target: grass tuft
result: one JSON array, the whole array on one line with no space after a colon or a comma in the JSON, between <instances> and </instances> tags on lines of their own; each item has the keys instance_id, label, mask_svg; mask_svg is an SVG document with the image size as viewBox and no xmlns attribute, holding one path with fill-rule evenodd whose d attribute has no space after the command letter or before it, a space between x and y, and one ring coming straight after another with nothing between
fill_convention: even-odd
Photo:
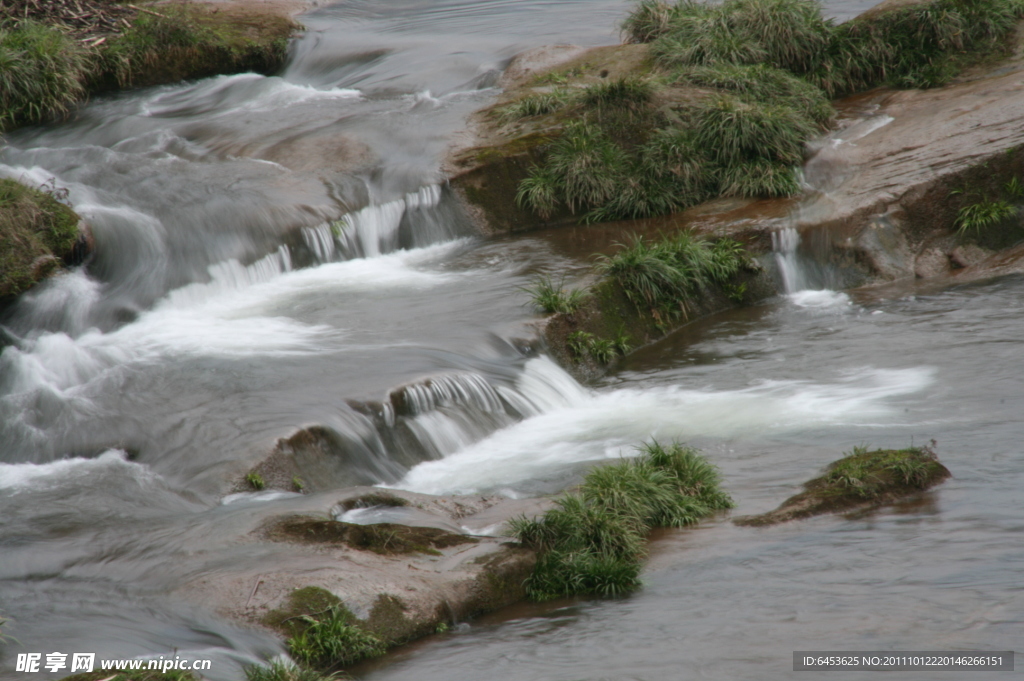
<instances>
[{"instance_id":1,"label":"grass tuft","mask_svg":"<svg viewBox=\"0 0 1024 681\"><path fill-rule=\"evenodd\" d=\"M637 235L615 255L599 257L598 269L605 275L614 278L627 296L636 306L668 311L677 310L684 314L694 295L712 284L723 284L738 273L746 259L741 245L729 239L722 239L714 243L696 239L686 232L678 233L655 242Z\"/></svg>"},{"instance_id":2,"label":"grass tuft","mask_svg":"<svg viewBox=\"0 0 1024 681\"><path fill-rule=\"evenodd\" d=\"M287 644L290 654L302 664L315 668L329 671L365 659L382 655L387 650L384 642L374 634L357 625L353 616L341 607L335 606L318 615L305 615L301 617L304 626L302 631L288 639Z\"/></svg>"},{"instance_id":3,"label":"grass tuft","mask_svg":"<svg viewBox=\"0 0 1024 681\"><path fill-rule=\"evenodd\" d=\"M667 32L670 22L676 11L675 6L660 0L641 0L623 22L621 30L626 43L649 43Z\"/></svg>"},{"instance_id":4,"label":"grass tuft","mask_svg":"<svg viewBox=\"0 0 1024 681\"><path fill-rule=\"evenodd\" d=\"M246 681L334 681L340 677L334 674L327 674L288 662L277 660L267 665L255 665L245 668Z\"/></svg>"},{"instance_id":5,"label":"grass tuft","mask_svg":"<svg viewBox=\"0 0 1024 681\"><path fill-rule=\"evenodd\" d=\"M498 109L497 113L499 120L503 123L513 122L524 118L538 116L553 113L569 105L573 100L573 94L564 89L557 89L550 92L531 94L517 100Z\"/></svg>"},{"instance_id":6,"label":"grass tuft","mask_svg":"<svg viewBox=\"0 0 1024 681\"><path fill-rule=\"evenodd\" d=\"M512 533L523 544L539 551L538 563L527 583L528 594L536 600L581 594L618 595L637 588L642 561L646 554L644 537L655 527L681 527L691 525L720 509L731 508L732 500L720 490L717 470L694 450L677 444L666 447L655 442L644 446L637 458L599 467L589 473L577 493L567 494L556 501L557 507L540 518L518 517L509 522Z\"/></svg>"},{"instance_id":7,"label":"grass tuft","mask_svg":"<svg viewBox=\"0 0 1024 681\"><path fill-rule=\"evenodd\" d=\"M1017 207L1004 200L989 201L983 200L976 203L965 206L959 210L955 224L958 233L964 235L973 233L977 234L986 229L1006 221L1016 216L1019 212Z\"/></svg>"},{"instance_id":8,"label":"grass tuft","mask_svg":"<svg viewBox=\"0 0 1024 681\"><path fill-rule=\"evenodd\" d=\"M30 21L24 21L16 26L0 22L0 130L39 122L49 117L65 115L85 93L84 82L89 66L88 53L79 43L56 28Z\"/></svg>"},{"instance_id":9,"label":"grass tuft","mask_svg":"<svg viewBox=\"0 0 1024 681\"><path fill-rule=\"evenodd\" d=\"M523 289L531 295L533 305L538 309L546 313L554 313L571 314L577 311L588 294L583 290L577 289L566 291L564 287L565 280L564 276L556 285L550 277L539 276L531 284Z\"/></svg>"}]
</instances>

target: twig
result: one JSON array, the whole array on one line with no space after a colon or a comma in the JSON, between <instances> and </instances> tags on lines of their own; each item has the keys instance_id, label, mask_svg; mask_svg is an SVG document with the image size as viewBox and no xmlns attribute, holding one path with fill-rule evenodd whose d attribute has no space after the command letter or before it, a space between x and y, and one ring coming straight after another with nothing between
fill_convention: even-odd
<instances>
[{"instance_id":1,"label":"twig","mask_svg":"<svg viewBox=\"0 0 1024 681\"><path fill-rule=\"evenodd\" d=\"M127 4L126 6L137 11L148 14L165 19L169 19L168 15L161 14L147 9L141 8L131 4Z\"/></svg>"},{"instance_id":2,"label":"twig","mask_svg":"<svg viewBox=\"0 0 1024 681\"><path fill-rule=\"evenodd\" d=\"M263 583L262 576L258 574L257 580L252 590L248 599L245 607L248 608L259 587Z\"/></svg>"}]
</instances>

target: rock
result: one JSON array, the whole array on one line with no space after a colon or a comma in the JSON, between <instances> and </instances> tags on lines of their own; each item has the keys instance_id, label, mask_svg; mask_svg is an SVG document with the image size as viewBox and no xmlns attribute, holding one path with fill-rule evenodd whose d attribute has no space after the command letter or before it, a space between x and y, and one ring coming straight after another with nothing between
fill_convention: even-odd
<instances>
[{"instance_id":1,"label":"rock","mask_svg":"<svg viewBox=\"0 0 1024 681\"><path fill-rule=\"evenodd\" d=\"M915 276L920 279L925 279L947 274L950 269L950 264L948 256L938 249L932 248L925 251L918 255L915 262L914 271Z\"/></svg>"},{"instance_id":2,"label":"rock","mask_svg":"<svg viewBox=\"0 0 1024 681\"><path fill-rule=\"evenodd\" d=\"M975 244L964 244L956 247L948 254L949 259L955 268L966 268L977 264L989 257L993 253Z\"/></svg>"}]
</instances>

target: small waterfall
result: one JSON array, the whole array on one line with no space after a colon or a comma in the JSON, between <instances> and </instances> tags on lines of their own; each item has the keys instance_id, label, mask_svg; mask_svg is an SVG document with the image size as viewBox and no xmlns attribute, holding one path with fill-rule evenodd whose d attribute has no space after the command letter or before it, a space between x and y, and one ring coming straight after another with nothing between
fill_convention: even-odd
<instances>
[{"instance_id":1,"label":"small waterfall","mask_svg":"<svg viewBox=\"0 0 1024 681\"><path fill-rule=\"evenodd\" d=\"M303 241L318 263L324 263L342 259L347 259L376 257L410 245L425 245L456 236L448 231L431 235L425 240L413 234L403 237L403 231L415 229L410 223L410 214L421 213L438 207L442 199L442 187L438 185L428 185L399 199L380 204L372 204L358 211L344 215L341 219L301 230ZM427 216L422 215L419 222L432 222ZM431 224L427 231L437 232Z\"/></svg>"},{"instance_id":2,"label":"small waterfall","mask_svg":"<svg viewBox=\"0 0 1024 681\"><path fill-rule=\"evenodd\" d=\"M775 260L782 278L786 294L792 294L808 288L805 274L798 259L797 250L800 243L800 234L795 228L787 227L772 233L772 243Z\"/></svg>"},{"instance_id":3,"label":"small waterfall","mask_svg":"<svg viewBox=\"0 0 1024 681\"><path fill-rule=\"evenodd\" d=\"M470 371L455 371L429 377L391 389L381 402L349 402L340 409L338 419L302 430L280 444L305 469L299 477L337 486L360 484L394 484L416 466L426 461L441 460L467 448L525 419L556 409L582 403L589 397L588 391L548 358L543 356L527 360L514 378Z\"/></svg>"},{"instance_id":4,"label":"small waterfall","mask_svg":"<svg viewBox=\"0 0 1024 681\"><path fill-rule=\"evenodd\" d=\"M775 260L783 282L785 292L792 302L801 307L810 308L841 308L850 306L850 298L844 293L835 291L820 283L834 280L836 274L826 266L802 261L798 253L801 237L796 228L788 227L772 233L772 241Z\"/></svg>"}]
</instances>

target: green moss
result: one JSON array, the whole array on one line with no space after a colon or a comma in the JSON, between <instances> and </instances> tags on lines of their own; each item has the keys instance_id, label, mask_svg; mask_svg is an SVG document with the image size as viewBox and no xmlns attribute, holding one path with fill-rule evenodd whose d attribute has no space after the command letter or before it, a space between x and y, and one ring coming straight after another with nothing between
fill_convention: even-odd
<instances>
[{"instance_id":1,"label":"green moss","mask_svg":"<svg viewBox=\"0 0 1024 681\"><path fill-rule=\"evenodd\" d=\"M79 236L78 229L79 217L74 211L58 200L60 192L56 190L46 191L29 187L11 179L0 179L0 299L23 292L50 273L61 266L61 259L69 256Z\"/></svg>"},{"instance_id":2,"label":"green moss","mask_svg":"<svg viewBox=\"0 0 1024 681\"><path fill-rule=\"evenodd\" d=\"M303 627L303 617L308 616L316 617L327 612L333 608L343 607L342 601L332 593L320 587L309 586L293 591L289 596L287 603L284 608L272 610L263 617L262 623L287 637L297 634Z\"/></svg>"},{"instance_id":3,"label":"green moss","mask_svg":"<svg viewBox=\"0 0 1024 681\"><path fill-rule=\"evenodd\" d=\"M732 500L720 490L717 470L694 450L677 444L666 447L654 442L644 446L637 458L597 468L588 474L577 492L564 495L555 502L557 507L540 518L517 517L510 524L513 535L524 545L539 552L538 562L526 584L527 593L536 600L579 594L616 595L638 588L640 570L645 553L644 538L655 527L681 527L693 524L718 510L732 507Z\"/></svg>"},{"instance_id":4,"label":"green moss","mask_svg":"<svg viewBox=\"0 0 1024 681\"><path fill-rule=\"evenodd\" d=\"M950 476L948 469L937 461L933 450L929 447L912 447L906 449L869 451L865 448L856 448L841 459L829 465L824 474L805 483L803 492L788 499L777 510L761 515L736 519L736 524L757 526L768 525L816 515L884 504L921 491L938 484Z\"/></svg>"}]
</instances>

